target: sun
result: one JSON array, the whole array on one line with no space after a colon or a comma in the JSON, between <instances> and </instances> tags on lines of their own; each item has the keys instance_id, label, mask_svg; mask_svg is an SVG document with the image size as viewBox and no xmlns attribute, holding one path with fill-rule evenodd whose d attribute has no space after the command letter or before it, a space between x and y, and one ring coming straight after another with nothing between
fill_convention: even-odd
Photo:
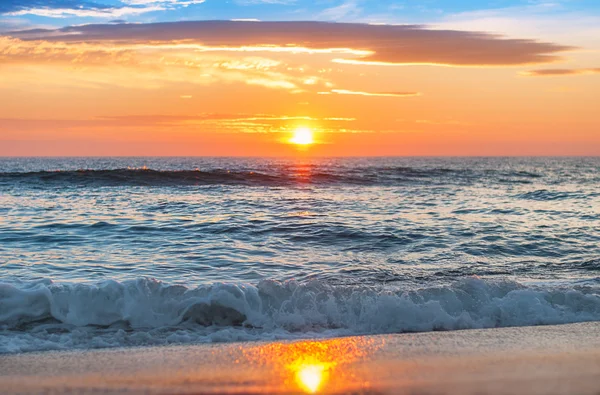
<instances>
[{"instance_id":1,"label":"sun","mask_svg":"<svg viewBox=\"0 0 600 395\"><path fill-rule=\"evenodd\" d=\"M292 136L289 142L293 144L300 145L309 145L314 143L314 138L313 133L311 129L306 127L300 127L295 130L294 131Z\"/></svg>"}]
</instances>

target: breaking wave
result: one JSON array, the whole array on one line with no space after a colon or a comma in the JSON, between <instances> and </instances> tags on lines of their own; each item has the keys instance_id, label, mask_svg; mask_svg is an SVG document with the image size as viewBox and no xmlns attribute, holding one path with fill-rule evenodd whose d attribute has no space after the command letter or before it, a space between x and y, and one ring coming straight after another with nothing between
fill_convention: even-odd
<instances>
[{"instance_id":1,"label":"breaking wave","mask_svg":"<svg viewBox=\"0 0 600 395\"><path fill-rule=\"evenodd\" d=\"M332 285L317 280L301 283L295 281L281 282L265 280L256 285L219 283L195 288L167 284L151 279L144 278L125 282L107 281L96 284L54 284L50 280L25 284L0 284L0 353L79 348L94 348L200 342L288 339L308 337L374 334L558 324L600 320L600 296L596 288L532 287L509 281L487 281L476 278L466 278L450 285L411 290L385 289L381 287Z\"/></svg>"}]
</instances>

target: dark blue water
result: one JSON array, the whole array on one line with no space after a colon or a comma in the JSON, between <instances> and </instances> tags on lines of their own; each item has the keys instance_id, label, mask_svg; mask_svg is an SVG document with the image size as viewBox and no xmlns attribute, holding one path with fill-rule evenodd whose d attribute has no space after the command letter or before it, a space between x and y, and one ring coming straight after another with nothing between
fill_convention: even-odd
<instances>
[{"instance_id":1,"label":"dark blue water","mask_svg":"<svg viewBox=\"0 0 600 395\"><path fill-rule=\"evenodd\" d=\"M211 158L25 158L0 160L0 352L192 342L248 340L544 324L600 320L600 158L375 158L294 160Z\"/></svg>"}]
</instances>

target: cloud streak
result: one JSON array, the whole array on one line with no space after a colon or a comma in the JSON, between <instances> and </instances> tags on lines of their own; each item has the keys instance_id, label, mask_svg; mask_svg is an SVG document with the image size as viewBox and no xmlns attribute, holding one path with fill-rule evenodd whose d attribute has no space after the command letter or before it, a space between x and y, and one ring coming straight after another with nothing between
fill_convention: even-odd
<instances>
[{"instance_id":1,"label":"cloud streak","mask_svg":"<svg viewBox=\"0 0 600 395\"><path fill-rule=\"evenodd\" d=\"M300 87L305 86L307 75L301 72L288 70L288 65L280 61L238 53L208 53L193 46L165 43L152 45L142 44L128 44L118 45L102 42L88 44L80 43L51 42L42 40L25 41L0 35L0 70L14 66L20 67L20 71L4 82L13 85L19 75L26 76L27 69L35 73L43 73L68 74L69 78L63 79L63 83L76 82L75 75L89 82L88 87L110 84L121 86L140 87L151 89L163 87L170 83L183 83L201 85L207 85L219 83L239 83L279 90L302 91ZM322 83L321 79L313 77L315 87ZM0 84L6 76L0 72Z\"/></svg>"},{"instance_id":2,"label":"cloud streak","mask_svg":"<svg viewBox=\"0 0 600 395\"><path fill-rule=\"evenodd\" d=\"M333 89L330 91L322 92L318 92L319 94L324 95L334 94L343 95L355 95L359 96L380 97L406 97L419 96L422 94L418 92L373 92L355 91L343 89Z\"/></svg>"},{"instance_id":3,"label":"cloud streak","mask_svg":"<svg viewBox=\"0 0 600 395\"><path fill-rule=\"evenodd\" d=\"M319 117L267 114L248 114L204 113L188 115L149 115L107 116L88 119L34 119L0 118L0 132L4 133L6 137L18 138L23 132L30 132L37 136L43 136L49 128L63 132L77 135L78 131L109 130L115 133L132 129L141 130L161 130L180 131L199 130L206 132L255 134L276 133L287 133L299 123L317 124L320 132L361 132L363 130L347 129L348 125L352 126L357 120L356 118L334 117Z\"/></svg>"},{"instance_id":4,"label":"cloud streak","mask_svg":"<svg viewBox=\"0 0 600 395\"><path fill-rule=\"evenodd\" d=\"M557 44L532 40L506 38L496 35L474 32L447 30L432 30L416 25L373 25L346 23L300 22L187 21L182 22L141 24L100 24L65 27L57 30L45 29L16 32L12 34L24 40L41 40L71 43L91 43L140 44L153 45L169 43L176 43L204 51L257 51L303 53L339 53L348 55L347 61L365 64L390 64L394 65L421 64L463 66L505 66L550 63L561 59L560 53L574 48Z\"/></svg>"},{"instance_id":5,"label":"cloud streak","mask_svg":"<svg viewBox=\"0 0 600 395\"><path fill-rule=\"evenodd\" d=\"M111 5L90 1L68 0L9 0L0 4L0 14L10 16L14 16L33 15L53 18L76 17L111 18L122 17L128 15L138 15L155 11L162 11L182 7L186 7L192 4L201 4L206 0L121 0L118 5Z\"/></svg>"},{"instance_id":6,"label":"cloud streak","mask_svg":"<svg viewBox=\"0 0 600 395\"><path fill-rule=\"evenodd\" d=\"M581 75L600 74L600 68L589 68L587 69L542 69L526 71L521 73L522 75L539 77L550 76L566 76Z\"/></svg>"},{"instance_id":7,"label":"cloud streak","mask_svg":"<svg viewBox=\"0 0 600 395\"><path fill-rule=\"evenodd\" d=\"M69 0L8 0L0 2L0 14L15 14L27 11L33 9L108 9L113 7L89 1Z\"/></svg>"}]
</instances>

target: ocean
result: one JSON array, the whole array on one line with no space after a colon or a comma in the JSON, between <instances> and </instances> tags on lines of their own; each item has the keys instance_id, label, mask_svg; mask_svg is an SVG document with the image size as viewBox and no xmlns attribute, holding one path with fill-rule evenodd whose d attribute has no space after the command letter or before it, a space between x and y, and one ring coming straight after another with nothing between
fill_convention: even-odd
<instances>
[{"instance_id":1,"label":"ocean","mask_svg":"<svg viewBox=\"0 0 600 395\"><path fill-rule=\"evenodd\" d=\"M174 344L333 337L356 335L557 324L600 320L600 158L288 158L6 158L0 159L0 353Z\"/></svg>"}]
</instances>

